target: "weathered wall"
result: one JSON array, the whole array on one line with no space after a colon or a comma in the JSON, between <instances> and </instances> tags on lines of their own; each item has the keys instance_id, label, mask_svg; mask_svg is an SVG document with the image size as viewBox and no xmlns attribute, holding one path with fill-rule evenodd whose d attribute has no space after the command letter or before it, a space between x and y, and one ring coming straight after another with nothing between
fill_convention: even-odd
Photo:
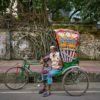
<instances>
[{"instance_id":1,"label":"weathered wall","mask_svg":"<svg viewBox=\"0 0 100 100\"><path fill-rule=\"evenodd\" d=\"M79 48L81 52L80 55L82 58L96 59L100 60L100 33L99 35L87 33L83 33L85 34L81 34L80 37L80 44Z\"/></svg>"},{"instance_id":2,"label":"weathered wall","mask_svg":"<svg viewBox=\"0 0 100 100\"><path fill-rule=\"evenodd\" d=\"M12 42L12 48L13 54L12 55L12 59L18 59L22 58L26 55L28 55L30 58L33 54L32 53L32 49L31 42L25 37L20 36L21 32L13 31L12 34L12 39L11 44Z\"/></svg>"},{"instance_id":3,"label":"weathered wall","mask_svg":"<svg viewBox=\"0 0 100 100\"><path fill-rule=\"evenodd\" d=\"M32 40L31 42L29 38L21 36L21 33L23 32L15 31L9 32L6 30L7 31L3 30L4 31L0 30L0 59L20 59L26 55L28 55L31 59L32 57L34 58L38 58L35 56L39 55L35 53L40 53L41 55L41 50L37 49L37 50L38 51L34 52L34 47L33 49L34 45L33 44L34 40L32 43ZM92 34L88 32L83 32L85 33L81 33L80 36L79 53L80 58L85 59L93 59L100 60L100 34L93 34L92 32ZM48 40L46 44L48 44L49 46ZM11 37L8 36L11 35ZM42 42L40 41L39 41L40 43Z\"/></svg>"},{"instance_id":4,"label":"weathered wall","mask_svg":"<svg viewBox=\"0 0 100 100\"><path fill-rule=\"evenodd\" d=\"M0 30L0 59L5 58L6 54L6 46L7 42L6 39L7 41L7 36L5 31L4 30Z\"/></svg>"}]
</instances>

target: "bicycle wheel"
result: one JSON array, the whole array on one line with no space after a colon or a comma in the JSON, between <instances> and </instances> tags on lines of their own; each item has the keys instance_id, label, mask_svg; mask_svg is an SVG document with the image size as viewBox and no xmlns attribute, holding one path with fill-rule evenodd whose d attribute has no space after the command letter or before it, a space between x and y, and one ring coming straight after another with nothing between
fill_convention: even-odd
<instances>
[{"instance_id":1,"label":"bicycle wheel","mask_svg":"<svg viewBox=\"0 0 100 100\"><path fill-rule=\"evenodd\" d=\"M24 87L28 81L28 75L27 71L23 68L19 67L14 67L9 69L8 69L5 74L5 86L6 86L10 89L11 89L15 90L20 89Z\"/></svg>"},{"instance_id":2,"label":"bicycle wheel","mask_svg":"<svg viewBox=\"0 0 100 100\"><path fill-rule=\"evenodd\" d=\"M87 90L89 86L89 80L87 75L86 72L83 71L78 68L74 68L70 70L64 75L62 83L63 83L63 87L66 92L67 93L72 96L80 96L84 94Z\"/></svg>"}]
</instances>

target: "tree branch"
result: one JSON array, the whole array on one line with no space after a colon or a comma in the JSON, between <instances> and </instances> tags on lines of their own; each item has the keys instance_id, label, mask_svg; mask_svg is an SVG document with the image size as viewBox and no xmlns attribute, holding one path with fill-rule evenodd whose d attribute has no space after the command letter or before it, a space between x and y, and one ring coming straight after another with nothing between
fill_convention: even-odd
<instances>
[{"instance_id":1,"label":"tree branch","mask_svg":"<svg viewBox=\"0 0 100 100\"><path fill-rule=\"evenodd\" d=\"M80 9L76 9L70 16L69 18L71 19L73 15L77 13L79 10L80 12Z\"/></svg>"}]
</instances>

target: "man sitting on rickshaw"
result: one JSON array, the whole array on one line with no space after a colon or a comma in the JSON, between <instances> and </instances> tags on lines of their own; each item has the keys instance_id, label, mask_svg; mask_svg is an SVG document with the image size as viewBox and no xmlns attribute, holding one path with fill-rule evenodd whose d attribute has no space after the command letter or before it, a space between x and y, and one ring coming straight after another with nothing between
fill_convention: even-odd
<instances>
[{"instance_id":1,"label":"man sitting on rickshaw","mask_svg":"<svg viewBox=\"0 0 100 100\"><path fill-rule=\"evenodd\" d=\"M47 71L49 71L45 74L42 73L42 78L44 87L43 85L43 90L42 88L39 92L39 94L42 94L43 92L43 97L46 97L51 95L51 86L53 82L52 77L60 73L61 73L62 65L61 57L60 56L59 52L56 51L56 47L55 46L51 46L50 49L50 54L42 59L40 62L42 63L45 59L50 59L51 61L51 67L48 67ZM49 90L46 90L46 83L47 81L48 89Z\"/></svg>"}]
</instances>

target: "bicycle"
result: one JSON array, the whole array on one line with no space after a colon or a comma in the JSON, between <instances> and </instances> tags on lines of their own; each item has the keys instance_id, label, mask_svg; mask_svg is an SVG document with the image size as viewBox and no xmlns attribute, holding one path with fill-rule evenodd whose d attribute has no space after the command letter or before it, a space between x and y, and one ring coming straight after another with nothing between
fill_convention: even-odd
<instances>
[{"instance_id":1,"label":"bicycle","mask_svg":"<svg viewBox=\"0 0 100 100\"><path fill-rule=\"evenodd\" d=\"M33 64L37 65L37 62L35 62L35 63L31 61L32 62L28 61L26 60L28 59L23 59L23 63L22 67L19 67L16 63L15 67L12 67L8 69L5 73L5 86L9 88L9 89L16 90L21 89L30 81L34 83L40 83L41 79L41 73L39 72L34 72L30 67L30 65L35 65Z\"/></svg>"}]
</instances>

